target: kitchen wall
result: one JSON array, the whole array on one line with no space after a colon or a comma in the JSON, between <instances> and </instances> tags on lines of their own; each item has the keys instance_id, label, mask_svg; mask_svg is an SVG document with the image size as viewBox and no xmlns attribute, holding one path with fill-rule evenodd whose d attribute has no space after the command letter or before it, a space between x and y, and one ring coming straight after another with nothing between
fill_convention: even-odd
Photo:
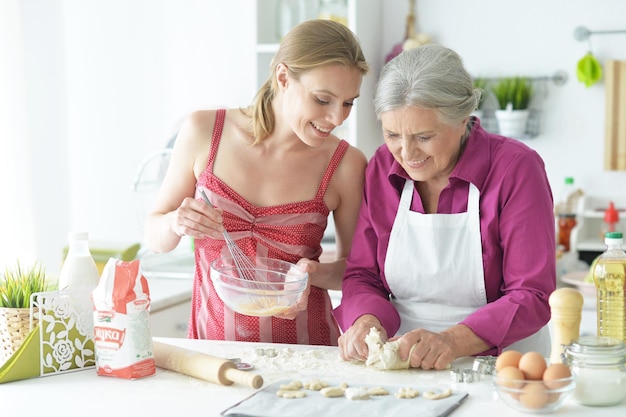
<instances>
[{"instance_id":1,"label":"kitchen wall","mask_svg":"<svg viewBox=\"0 0 626 417\"><path fill-rule=\"evenodd\" d=\"M36 255L52 270L60 268L60 255L69 229L88 229L94 241L141 242L143 221L153 194L130 188L138 165L149 154L165 146L183 117L195 108L248 104L255 90L254 70L255 12L252 0L207 1L193 0L4 0L19 3L26 86L26 110L28 126L30 194L22 203L33 211ZM573 30L581 24L593 30L626 29L625 7L622 0L497 0L417 0L418 30L428 33L436 41L459 51L471 73L477 76L550 75L562 69L570 77L564 86L548 85L539 103L542 110L540 135L526 142L543 156L552 186L557 192L565 176L573 175L584 191L626 203L626 172L603 171L604 113L603 83L586 89L575 77L576 62L587 52L588 44L574 40ZM368 60L382 60L393 45L404 37L404 23L408 7L407 0L385 0L381 20L383 51ZM626 59L625 35L599 35L591 38L593 50L599 59ZM0 234L2 240L17 238ZM369 0L358 0L365 8Z\"/></svg>"},{"instance_id":2,"label":"kitchen wall","mask_svg":"<svg viewBox=\"0 0 626 417\"><path fill-rule=\"evenodd\" d=\"M249 0L231 0L224 2L197 0L0 0L3 7L12 2L19 13L20 30L12 34L22 47L28 132L24 136L30 156L20 163L29 169L14 172L30 191L22 198L9 197L18 208L13 211L0 210L8 228L0 227L0 266L33 249L50 271L59 271L67 234L71 230L88 230L93 241L107 245L142 241L144 218L156 191L144 186L136 193L131 187L138 167L146 156L165 146L186 114L197 108L248 104L254 92L254 33L255 11ZM36 230L35 236L10 225L21 222ZM35 240L34 245L20 244L20 240ZM22 180L22 171L31 176ZM23 215L8 218L14 212Z\"/></svg>"},{"instance_id":3,"label":"kitchen wall","mask_svg":"<svg viewBox=\"0 0 626 417\"><path fill-rule=\"evenodd\" d=\"M604 172L604 147L605 99L603 82L587 88L576 79L576 63L588 51L589 43L575 40L573 34L576 27L585 26L591 30L626 30L626 4L620 0L600 0L592 2L581 0L416 0L418 7L418 30L428 33L438 42L456 50L463 58L468 69L475 76L498 76L519 75L540 76L551 75L560 70L566 71L569 80L562 86L548 84L545 96L536 103L542 108L540 135L525 142L538 151L544 159L550 181L557 196L565 177L574 175L576 183L587 193L613 199L626 203L626 172ZM602 63L608 59L626 60L626 34L613 35L596 35L591 37L592 52ZM385 9L385 45L391 45L403 35L401 26L392 22L401 22L404 18L401 9L406 0L395 0Z\"/></svg>"}]
</instances>

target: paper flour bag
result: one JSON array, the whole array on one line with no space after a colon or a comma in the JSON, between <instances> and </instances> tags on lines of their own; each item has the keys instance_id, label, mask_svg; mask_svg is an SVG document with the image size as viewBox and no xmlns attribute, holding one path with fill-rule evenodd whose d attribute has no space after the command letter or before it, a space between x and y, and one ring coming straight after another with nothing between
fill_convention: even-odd
<instances>
[{"instance_id":1,"label":"paper flour bag","mask_svg":"<svg viewBox=\"0 0 626 417\"><path fill-rule=\"evenodd\" d=\"M129 379L141 378L152 375L156 372L149 321L150 296L147 279L141 274L138 260L127 262L112 258L106 264L98 285L91 294L94 306L94 339L97 374Z\"/></svg>"}]
</instances>

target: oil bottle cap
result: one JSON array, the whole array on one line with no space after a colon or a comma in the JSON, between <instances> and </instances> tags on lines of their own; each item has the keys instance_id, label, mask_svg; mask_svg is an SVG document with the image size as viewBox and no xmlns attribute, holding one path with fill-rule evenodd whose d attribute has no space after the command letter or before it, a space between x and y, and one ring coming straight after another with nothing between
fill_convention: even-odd
<instances>
[{"instance_id":1,"label":"oil bottle cap","mask_svg":"<svg viewBox=\"0 0 626 417\"><path fill-rule=\"evenodd\" d=\"M615 244L619 244L623 243L623 236L621 232L607 232L605 235L605 243L606 245Z\"/></svg>"},{"instance_id":2,"label":"oil bottle cap","mask_svg":"<svg viewBox=\"0 0 626 417\"><path fill-rule=\"evenodd\" d=\"M618 212L615 208L613 203L612 200L609 204L609 206L605 211L604 217L604 221L607 223L617 223L619 220L619 216Z\"/></svg>"}]
</instances>

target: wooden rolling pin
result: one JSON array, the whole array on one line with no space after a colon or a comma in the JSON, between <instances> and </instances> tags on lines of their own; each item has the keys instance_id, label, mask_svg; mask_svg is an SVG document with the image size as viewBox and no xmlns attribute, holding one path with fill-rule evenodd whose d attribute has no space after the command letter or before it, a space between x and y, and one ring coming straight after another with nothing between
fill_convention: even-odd
<instances>
[{"instance_id":1,"label":"wooden rolling pin","mask_svg":"<svg viewBox=\"0 0 626 417\"><path fill-rule=\"evenodd\" d=\"M239 383L254 388L259 388L263 386L263 378L259 375L239 370L233 362L225 359L171 345L153 341L153 350L156 366L204 380L225 385L230 385L234 383Z\"/></svg>"}]
</instances>

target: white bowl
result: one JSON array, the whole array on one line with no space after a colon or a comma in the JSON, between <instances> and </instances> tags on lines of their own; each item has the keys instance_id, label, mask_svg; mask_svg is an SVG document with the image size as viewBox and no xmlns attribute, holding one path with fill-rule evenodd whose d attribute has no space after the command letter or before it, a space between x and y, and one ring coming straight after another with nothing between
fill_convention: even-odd
<instances>
[{"instance_id":1,"label":"white bowl","mask_svg":"<svg viewBox=\"0 0 626 417\"><path fill-rule=\"evenodd\" d=\"M294 264L280 260L261 257L254 257L239 259L239 268L235 263L232 257L221 257L211 263L210 274L214 287L218 295L227 306L238 313L253 316L272 316L284 312L295 304L307 286L308 278L308 273L302 271ZM251 266L250 268L241 266L242 261Z\"/></svg>"},{"instance_id":2,"label":"white bowl","mask_svg":"<svg viewBox=\"0 0 626 417\"><path fill-rule=\"evenodd\" d=\"M596 297L596 288L594 283L587 281L587 275L590 273L587 271L577 271L565 274L561 277L561 281L565 283L573 286L577 288L584 296L591 297Z\"/></svg>"}]
</instances>

